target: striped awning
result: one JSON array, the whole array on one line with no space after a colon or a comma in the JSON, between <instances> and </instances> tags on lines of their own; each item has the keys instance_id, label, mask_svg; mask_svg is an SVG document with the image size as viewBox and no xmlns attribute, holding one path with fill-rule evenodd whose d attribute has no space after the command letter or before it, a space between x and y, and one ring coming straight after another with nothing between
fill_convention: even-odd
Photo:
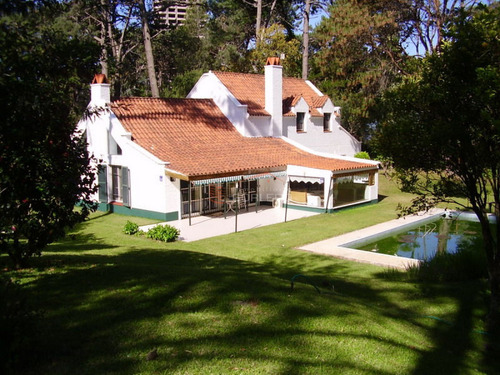
<instances>
[{"instance_id":1,"label":"striped awning","mask_svg":"<svg viewBox=\"0 0 500 375\"><path fill-rule=\"evenodd\" d=\"M286 171L282 171L278 172L273 172L256 174L246 175L242 175L228 176L208 179L196 180L192 181L192 184L196 186L212 184L227 182L247 180L251 180L266 179L286 176Z\"/></svg>"},{"instance_id":2,"label":"striped awning","mask_svg":"<svg viewBox=\"0 0 500 375\"><path fill-rule=\"evenodd\" d=\"M313 183L313 184L316 183L323 184L325 179L322 177L315 177L297 176L289 176L290 181L296 182Z\"/></svg>"}]
</instances>

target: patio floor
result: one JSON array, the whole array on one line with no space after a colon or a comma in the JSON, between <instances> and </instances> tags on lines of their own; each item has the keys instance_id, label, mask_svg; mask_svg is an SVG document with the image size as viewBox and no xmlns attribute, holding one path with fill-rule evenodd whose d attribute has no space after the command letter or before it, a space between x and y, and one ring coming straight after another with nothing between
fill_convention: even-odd
<instances>
[{"instance_id":1,"label":"patio floor","mask_svg":"<svg viewBox=\"0 0 500 375\"><path fill-rule=\"evenodd\" d=\"M191 219L191 225L189 225L189 219L182 219L161 224L168 224L175 227L180 230L180 240L189 242L231 233L238 231L238 232L246 230L274 224L280 223L285 221L285 209L281 207L276 207L260 206L257 213L254 207L250 207L248 212L245 210L240 211L237 216L237 225L236 222L236 214L230 211L224 219L224 213L218 213L214 215L200 216L193 216ZM316 212L312 212L293 209L288 209L287 214L287 221L290 221L319 214ZM140 228L145 231L155 225L148 225Z\"/></svg>"}]
</instances>

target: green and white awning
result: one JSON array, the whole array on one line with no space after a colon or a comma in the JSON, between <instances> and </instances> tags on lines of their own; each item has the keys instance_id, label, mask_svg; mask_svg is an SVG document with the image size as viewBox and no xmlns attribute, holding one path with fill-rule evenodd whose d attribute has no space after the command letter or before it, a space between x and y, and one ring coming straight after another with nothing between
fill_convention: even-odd
<instances>
[{"instance_id":1,"label":"green and white awning","mask_svg":"<svg viewBox=\"0 0 500 375\"><path fill-rule=\"evenodd\" d=\"M263 173L247 175L239 175L222 177L216 178L197 180L192 181L193 185L197 186L228 182L247 180L269 179L270 178L283 177L287 175L286 171L275 172Z\"/></svg>"}]
</instances>

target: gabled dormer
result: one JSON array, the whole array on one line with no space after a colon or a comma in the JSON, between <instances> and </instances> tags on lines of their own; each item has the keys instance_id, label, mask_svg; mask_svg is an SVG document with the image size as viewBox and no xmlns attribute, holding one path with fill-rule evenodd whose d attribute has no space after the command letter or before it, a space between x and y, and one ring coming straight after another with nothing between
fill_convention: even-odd
<instances>
[{"instance_id":1,"label":"gabled dormer","mask_svg":"<svg viewBox=\"0 0 500 375\"><path fill-rule=\"evenodd\" d=\"M264 74L253 74L226 72L210 72L202 76L188 95L189 98L211 98L241 134L248 137L287 137L310 150L323 153L336 154L352 156L361 150L361 143L340 126L339 118L335 113L339 113L331 99L325 95L309 81L297 78L282 76L282 69L278 58L268 59Z\"/></svg>"}]
</instances>

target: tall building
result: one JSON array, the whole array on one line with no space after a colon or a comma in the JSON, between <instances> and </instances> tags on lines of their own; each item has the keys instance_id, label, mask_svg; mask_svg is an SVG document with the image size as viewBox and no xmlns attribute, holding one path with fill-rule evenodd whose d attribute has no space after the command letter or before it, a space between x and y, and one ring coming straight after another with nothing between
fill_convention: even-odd
<instances>
[{"instance_id":1,"label":"tall building","mask_svg":"<svg viewBox=\"0 0 500 375\"><path fill-rule=\"evenodd\" d=\"M180 26L184 24L186 17L187 10L189 6L189 0L154 0L155 10L158 15L159 23L166 26Z\"/></svg>"}]
</instances>

